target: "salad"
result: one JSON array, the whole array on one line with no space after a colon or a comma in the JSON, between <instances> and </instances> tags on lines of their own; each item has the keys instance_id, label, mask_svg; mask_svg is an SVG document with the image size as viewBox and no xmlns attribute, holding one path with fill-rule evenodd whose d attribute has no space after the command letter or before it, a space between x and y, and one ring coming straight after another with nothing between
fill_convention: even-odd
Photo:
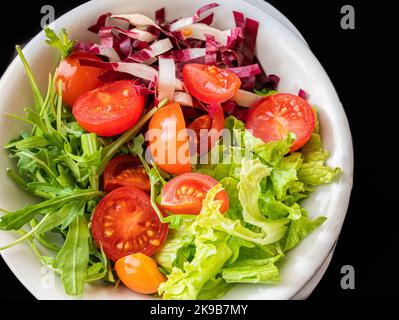
<instances>
[{"instance_id":1,"label":"salad","mask_svg":"<svg viewBox=\"0 0 399 320\"><path fill-rule=\"evenodd\" d=\"M341 171L324 164L329 156L322 146L316 111L307 101L303 89L296 95L278 92L279 76L267 74L255 56L258 22L233 11L236 27L229 30L220 30L212 26L216 4L212 3L197 10L192 16L166 22L164 8L155 12L155 21L141 14L103 14L89 30L98 35L99 43L91 43L69 38L64 28L58 34L46 27L47 44L59 50L60 58L58 67L49 77L47 92L42 95L20 47L17 51L32 87L34 99L25 116L7 115L13 119L31 124L31 131L23 132L4 147L16 162L16 168L7 169L8 176L20 187L38 198L37 202L12 212L1 208L0 229L20 233L18 240L0 249L4 250L24 241L28 242L41 263L58 273L67 295L82 295L86 283L101 281L107 286L123 284L135 292L160 296L165 299L211 299L220 297L237 283L255 283L274 284L280 281L279 269L289 251L325 221L325 217L311 218L300 202L309 196L316 186L331 182Z\"/></svg>"}]
</instances>

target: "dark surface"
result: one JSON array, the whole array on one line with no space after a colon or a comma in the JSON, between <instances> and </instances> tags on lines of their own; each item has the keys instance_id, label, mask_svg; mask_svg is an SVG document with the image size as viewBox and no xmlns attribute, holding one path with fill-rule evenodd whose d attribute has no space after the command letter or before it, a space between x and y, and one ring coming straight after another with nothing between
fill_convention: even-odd
<instances>
[{"instance_id":1,"label":"dark surface","mask_svg":"<svg viewBox=\"0 0 399 320\"><path fill-rule=\"evenodd\" d=\"M386 299L394 297L392 293L397 286L397 275L396 268L392 260L397 248L395 247L397 210L390 209L393 198L388 195L389 189L385 179L393 181L398 161L390 153L396 144L396 137L389 122L397 105L396 91L397 81L389 81L388 75L392 73L396 63L391 42L396 39L392 8L380 1L378 5L360 1L297 1L295 5L293 1L270 0L270 2L291 20L303 35L314 53L326 70L335 86L347 113L354 141L355 157L355 179L349 210L332 262L321 282L311 296L309 300L334 299L365 299L369 298ZM0 74L4 71L14 54L14 44L24 44L40 30L40 9L42 5L49 4L55 7L57 17L84 2L76 0L66 1L31 1L30 8L24 5L21 12L21 3L15 2L10 3L7 9L16 20L8 27L3 26ZM1 286L0 299L33 299L29 292L21 285L1 259L0 264ZM340 9L345 4L354 5L356 12L356 30L342 30L340 26ZM340 286L341 275L340 270L343 265L353 265L356 272L356 290L343 290Z\"/></svg>"}]
</instances>

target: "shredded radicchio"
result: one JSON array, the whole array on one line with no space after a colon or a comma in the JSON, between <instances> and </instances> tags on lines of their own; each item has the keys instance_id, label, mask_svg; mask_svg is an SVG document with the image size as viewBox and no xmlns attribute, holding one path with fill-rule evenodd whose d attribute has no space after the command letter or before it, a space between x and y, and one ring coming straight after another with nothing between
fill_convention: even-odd
<instances>
[{"instance_id":1,"label":"shredded radicchio","mask_svg":"<svg viewBox=\"0 0 399 320\"><path fill-rule=\"evenodd\" d=\"M307 93L302 89L300 89L298 93L298 96L304 99L308 98L307 97Z\"/></svg>"},{"instance_id":2,"label":"shredded radicchio","mask_svg":"<svg viewBox=\"0 0 399 320\"><path fill-rule=\"evenodd\" d=\"M96 33L99 38L99 43L77 42L74 47L74 51L81 51L103 56L103 61L80 60L81 64L103 68L104 72L98 77L101 81L106 82L124 79L135 79L135 86L142 95L148 96L151 103L156 103L158 94L162 96L163 92L158 90L159 58L173 59L175 64L175 88L177 96L191 102L185 107L187 115L192 116L205 113L214 114L216 107L212 105L207 105L188 94L181 82L183 66L188 63L203 63L220 67L234 72L241 80L241 89L252 93L254 89L268 88L276 90L280 80L278 76L272 74L268 75L257 60L255 52L259 23L252 19L246 18L242 12L233 11L235 28L223 31L213 28L214 13L208 11L220 6L216 3L211 3L200 8L191 16L170 21L166 20L165 8L161 8L155 12L154 20L140 14L114 15L106 13L99 16L95 24L89 27L90 31ZM231 114L244 121L248 112L247 105L240 106L234 99L221 104L223 109L227 114ZM126 21L126 27L121 28L121 24L116 24L116 19ZM300 89L299 96L306 98L306 93Z\"/></svg>"}]
</instances>

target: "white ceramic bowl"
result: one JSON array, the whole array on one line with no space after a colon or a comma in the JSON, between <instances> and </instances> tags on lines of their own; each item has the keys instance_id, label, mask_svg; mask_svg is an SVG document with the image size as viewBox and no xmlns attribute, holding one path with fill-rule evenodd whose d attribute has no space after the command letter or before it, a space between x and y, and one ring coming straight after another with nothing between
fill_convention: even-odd
<instances>
[{"instance_id":1,"label":"white ceramic bowl","mask_svg":"<svg viewBox=\"0 0 399 320\"><path fill-rule=\"evenodd\" d=\"M215 24L222 29L233 27L234 23L232 15L233 10L241 11L247 16L260 21L256 54L267 72L278 74L282 79L278 90L296 94L300 88L308 92L310 102L318 107L324 147L330 151L329 165L342 167L343 175L333 183L318 188L306 202L305 206L309 211L311 216L324 215L328 217L326 223L302 242L299 246L289 253L281 270L282 282L277 285L237 285L222 298L229 299L290 299L296 297L322 269L323 264L332 251L341 229L347 209L352 185L353 169L353 153L351 136L347 119L336 92L325 71L302 39L296 33L291 31L270 15L241 0L220 0L221 7L215 9ZM155 10L165 6L168 20L189 15L202 5L212 0L149 0L143 1L109 0L93 0L69 12L55 21L53 26L57 29L65 27L72 38L84 40L95 40L95 36L86 30L101 13L108 12L118 13L139 12L153 17ZM53 278L52 274L39 263L28 244L24 243L1 253L5 261L24 286L38 299L70 299L64 293L58 277ZM23 108L31 104L33 99L21 62L15 58L0 81L0 145L4 144L14 137L24 128L24 124L4 118L3 113L23 114ZM53 71L56 64L56 52L45 44L43 31L25 46L24 53L32 68L41 89L45 90L48 72ZM15 210L35 200L20 189L6 176L5 168L15 166L2 149L0 156L0 207L10 210ZM136 294L122 287L115 291L99 284L87 285L82 299L150 299L150 297ZM15 240L17 236L9 232L0 232L0 246Z\"/></svg>"}]
</instances>

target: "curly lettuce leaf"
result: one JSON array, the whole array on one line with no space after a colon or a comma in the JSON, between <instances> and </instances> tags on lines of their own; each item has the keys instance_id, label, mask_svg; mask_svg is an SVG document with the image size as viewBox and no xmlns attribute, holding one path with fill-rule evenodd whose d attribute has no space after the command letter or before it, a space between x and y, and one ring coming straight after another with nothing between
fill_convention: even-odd
<instances>
[{"instance_id":1,"label":"curly lettuce leaf","mask_svg":"<svg viewBox=\"0 0 399 320\"><path fill-rule=\"evenodd\" d=\"M167 281L161 284L158 291L161 296L165 299L179 300L196 299L204 285L218 274L232 253L226 242L226 234L215 230L211 227L203 226L200 222L202 216L210 212L222 216L220 212L221 202L213 199L220 190L220 184L208 192L203 204L201 212L192 224L189 229L195 238L194 242L195 248L195 254L191 262L185 262L182 268L177 267L173 267L171 272L167 277Z\"/></svg>"},{"instance_id":2,"label":"curly lettuce leaf","mask_svg":"<svg viewBox=\"0 0 399 320\"><path fill-rule=\"evenodd\" d=\"M190 255L191 245L194 241L194 234L190 232L190 222L184 222L179 228L171 229L169 231L167 240L161 249L154 255L154 259L157 261L158 265L162 267L169 272L171 272L172 268L177 265L181 266L180 265L189 259Z\"/></svg>"},{"instance_id":3,"label":"curly lettuce leaf","mask_svg":"<svg viewBox=\"0 0 399 320\"><path fill-rule=\"evenodd\" d=\"M228 267L223 269L222 274L223 279L228 283L267 283L272 284L280 282L280 274L278 268L275 264L281 257L281 255L272 258L266 259L249 259L237 262L233 264Z\"/></svg>"},{"instance_id":4,"label":"curly lettuce leaf","mask_svg":"<svg viewBox=\"0 0 399 320\"><path fill-rule=\"evenodd\" d=\"M308 217L305 213L300 219L291 221L288 227L287 234L285 238L282 242L284 242L282 246L284 251L290 250L297 246L299 242L303 240L307 236L325 222L327 218L322 216L317 218L313 220Z\"/></svg>"},{"instance_id":5,"label":"curly lettuce leaf","mask_svg":"<svg viewBox=\"0 0 399 320\"><path fill-rule=\"evenodd\" d=\"M240 178L238 198L243 208L242 212L244 221L252 225L259 227L266 235L261 244L265 245L279 240L284 236L286 229L285 225L290 221L285 218L274 220L267 219L261 212L258 201L261 194L261 187L260 185L261 181L270 175L273 169L261 163L259 159L249 161L243 160L240 174Z\"/></svg>"}]
</instances>

